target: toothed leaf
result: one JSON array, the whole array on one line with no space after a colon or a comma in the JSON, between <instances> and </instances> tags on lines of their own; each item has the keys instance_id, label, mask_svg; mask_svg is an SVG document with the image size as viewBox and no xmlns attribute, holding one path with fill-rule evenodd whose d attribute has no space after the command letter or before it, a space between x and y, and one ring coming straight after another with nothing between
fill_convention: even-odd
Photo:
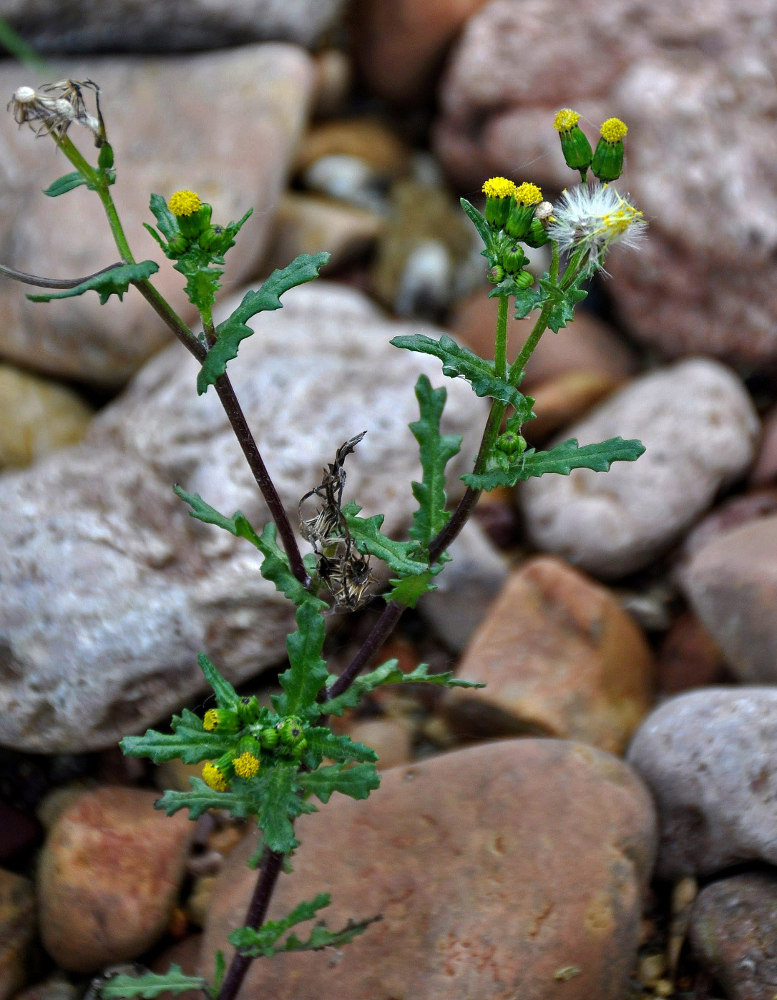
<instances>
[{"instance_id":1,"label":"toothed leaf","mask_svg":"<svg viewBox=\"0 0 777 1000\"><path fill-rule=\"evenodd\" d=\"M36 302L45 302L79 296L90 290L97 292L101 305L105 303L111 295L115 294L121 299L131 283L146 279L152 274L158 271L159 267L155 262L146 260L138 263L121 265L93 276L74 287L60 292L43 293L26 296L30 300Z\"/></svg>"}]
</instances>

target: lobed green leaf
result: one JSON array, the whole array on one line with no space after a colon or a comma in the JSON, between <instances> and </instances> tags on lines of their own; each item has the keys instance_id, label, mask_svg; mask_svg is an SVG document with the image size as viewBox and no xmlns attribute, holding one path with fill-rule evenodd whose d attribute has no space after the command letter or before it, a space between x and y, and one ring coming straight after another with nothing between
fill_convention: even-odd
<instances>
[{"instance_id":1,"label":"lobed green leaf","mask_svg":"<svg viewBox=\"0 0 777 1000\"><path fill-rule=\"evenodd\" d=\"M342 694L321 704L320 708L322 713L341 716L344 711L357 705L363 696L381 685L396 683L424 683L447 687L466 687L470 688L485 687L483 683L464 680L456 677L450 672L429 674L427 664L420 664L412 672L404 673L400 670L396 658L387 661L369 673L356 678L350 687ZM330 683L337 679L330 677Z\"/></svg>"},{"instance_id":2,"label":"lobed green leaf","mask_svg":"<svg viewBox=\"0 0 777 1000\"><path fill-rule=\"evenodd\" d=\"M240 703L240 698L232 684L224 678L204 653L198 653L198 662L208 683L213 690L218 707L236 711Z\"/></svg>"},{"instance_id":3,"label":"lobed green leaf","mask_svg":"<svg viewBox=\"0 0 777 1000\"><path fill-rule=\"evenodd\" d=\"M387 563L392 570L402 577L421 574L428 571L428 564L415 558L414 554L417 550L417 544L411 541L399 542L391 539L379 530L385 517L380 513L369 518L362 518L357 515L362 508L352 501L342 506L341 511L345 519L350 534L360 552L373 555Z\"/></svg>"},{"instance_id":4,"label":"lobed green leaf","mask_svg":"<svg viewBox=\"0 0 777 1000\"><path fill-rule=\"evenodd\" d=\"M312 602L307 601L298 608L296 616L298 630L287 636L287 649L290 667L278 677L284 693L273 697L273 704L278 714L284 716L317 717L320 713L315 699L326 682L328 676L325 662L321 656L326 630L325 623L319 608Z\"/></svg>"},{"instance_id":5,"label":"lobed green leaf","mask_svg":"<svg viewBox=\"0 0 777 1000\"><path fill-rule=\"evenodd\" d=\"M516 463L505 469L493 469L479 475L469 474L461 476L465 483L475 490L490 490L500 486L513 486L520 481L550 473L568 475L575 468L585 468L600 472L607 472L614 461L635 461L645 452L645 446L636 439L623 440L620 436L595 444L579 446L576 439L569 439L547 451L536 451L532 449L524 453Z\"/></svg>"},{"instance_id":6,"label":"lobed green leaf","mask_svg":"<svg viewBox=\"0 0 777 1000\"><path fill-rule=\"evenodd\" d=\"M262 576L275 584L277 590L283 594L298 607L305 602L309 602L322 609L327 607L326 603L310 593L291 571L287 556L277 544L275 525L270 521L259 536L243 513L237 510L230 519L208 504L197 494L190 494L176 484L173 491L191 507L190 516L206 523L213 524L251 542L264 556L261 571Z\"/></svg>"},{"instance_id":7,"label":"lobed green leaf","mask_svg":"<svg viewBox=\"0 0 777 1000\"><path fill-rule=\"evenodd\" d=\"M304 791L315 796L323 803L327 803L332 794L336 791L355 799L366 799L372 791L379 787L380 778L374 764L370 763L362 763L347 767L342 762L317 768L315 771L299 773L299 782Z\"/></svg>"},{"instance_id":8,"label":"lobed green leaf","mask_svg":"<svg viewBox=\"0 0 777 1000\"><path fill-rule=\"evenodd\" d=\"M217 341L209 351L203 363L197 379L197 394L202 394L225 373L228 362L237 356L239 344L254 332L247 324L248 320L260 312L282 308L280 296L290 289L316 278L321 268L329 259L329 253L319 253L314 255L301 254L285 268L275 270L257 291L249 291L231 316L217 327Z\"/></svg>"},{"instance_id":9,"label":"lobed green leaf","mask_svg":"<svg viewBox=\"0 0 777 1000\"><path fill-rule=\"evenodd\" d=\"M120 748L125 755L135 757L147 757L158 763L180 758L184 763L197 763L204 760L216 758L229 749L230 739L227 735L204 731L200 717L189 710L185 708L180 716L173 716L171 724L173 733L163 733L150 729L142 736L126 736L120 742Z\"/></svg>"},{"instance_id":10,"label":"lobed green leaf","mask_svg":"<svg viewBox=\"0 0 777 1000\"><path fill-rule=\"evenodd\" d=\"M421 418L408 426L418 442L423 473L422 482L412 482L412 491L420 507L415 511L409 534L425 551L431 540L439 533L450 518L450 512L446 511L447 496L445 490L445 467L448 461L459 452L462 439L460 435L443 435L440 431L440 423L447 396L445 388L432 389L430 381L424 374L417 379L415 390Z\"/></svg>"},{"instance_id":11,"label":"lobed green leaf","mask_svg":"<svg viewBox=\"0 0 777 1000\"><path fill-rule=\"evenodd\" d=\"M263 834L266 846L273 850L284 854L292 851L298 844L293 827L293 820L302 813L317 811L313 805L302 800L298 776L298 767L296 763L279 761L273 766L266 769L262 768L243 794L244 799L250 802L250 810L256 817Z\"/></svg>"},{"instance_id":12,"label":"lobed green leaf","mask_svg":"<svg viewBox=\"0 0 777 1000\"><path fill-rule=\"evenodd\" d=\"M159 267L155 262L147 260L137 263L120 265L107 271L102 272L91 277L72 288L58 292L36 294L26 296L30 300L36 302L46 302L57 299L62 299L81 295L90 290L97 292L101 304L105 304L109 297L115 293L121 300L130 284L147 279L152 274L158 271Z\"/></svg>"},{"instance_id":13,"label":"lobed green leaf","mask_svg":"<svg viewBox=\"0 0 777 1000\"><path fill-rule=\"evenodd\" d=\"M420 334L396 336L390 342L393 346L434 356L441 361L443 374L453 378L462 377L470 382L476 394L481 397L489 397L518 408L523 397L519 391L507 381L496 376L493 361L487 361L468 349L459 345L447 335L442 335L439 340Z\"/></svg>"},{"instance_id":14,"label":"lobed green leaf","mask_svg":"<svg viewBox=\"0 0 777 1000\"><path fill-rule=\"evenodd\" d=\"M373 763L378 759L374 750L366 745L354 741L344 734L336 735L329 728L321 726L308 728L305 732L305 736L308 742L308 750L314 767L318 767L323 758L342 763L352 762Z\"/></svg>"},{"instance_id":15,"label":"lobed green leaf","mask_svg":"<svg viewBox=\"0 0 777 1000\"><path fill-rule=\"evenodd\" d=\"M103 1000L118 1000L136 997L152 1000L165 993L179 994L191 990L196 990L209 993L209 985L203 977L195 975L185 975L177 964L171 964L167 972L163 974L148 972L132 976L121 974L106 976L96 989L96 994Z\"/></svg>"},{"instance_id":16,"label":"lobed green leaf","mask_svg":"<svg viewBox=\"0 0 777 1000\"><path fill-rule=\"evenodd\" d=\"M163 810L168 817L185 807L189 810L191 820L195 820L210 809L229 811L234 818L245 819L254 812L254 804L244 789L220 792L212 789L200 778L190 777L190 790L186 791L166 790L156 802L155 807Z\"/></svg>"},{"instance_id":17,"label":"lobed green leaf","mask_svg":"<svg viewBox=\"0 0 777 1000\"><path fill-rule=\"evenodd\" d=\"M465 213L470 219L477 230L486 248L489 249L493 242L493 234L484 216L465 198L460 198L460 203Z\"/></svg>"}]
</instances>

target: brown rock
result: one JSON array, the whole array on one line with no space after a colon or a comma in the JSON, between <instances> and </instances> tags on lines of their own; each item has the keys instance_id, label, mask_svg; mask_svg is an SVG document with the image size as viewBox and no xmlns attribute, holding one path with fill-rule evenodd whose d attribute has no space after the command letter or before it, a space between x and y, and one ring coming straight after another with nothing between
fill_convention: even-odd
<instances>
[{"instance_id":1,"label":"brown rock","mask_svg":"<svg viewBox=\"0 0 777 1000\"><path fill-rule=\"evenodd\" d=\"M749 873L718 880L704 888L697 899L692 912L690 934L696 956L722 986L728 1000L773 1000L777 989L777 879L773 874Z\"/></svg>"},{"instance_id":2,"label":"brown rock","mask_svg":"<svg viewBox=\"0 0 777 1000\"><path fill-rule=\"evenodd\" d=\"M657 659L657 690L665 695L677 694L693 688L722 683L725 677L725 662L720 649L708 631L692 613L684 612L673 624L663 639Z\"/></svg>"},{"instance_id":3,"label":"brown rock","mask_svg":"<svg viewBox=\"0 0 777 1000\"><path fill-rule=\"evenodd\" d=\"M352 6L352 31L354 56L367 85L380 96L395 102L429 103L434 93L433 77L440 68L446 50L467 18L483 4L484 0L404 0L387 5L379 0L362 0Z\"/></svg>"},{"instance_id":4,"label":"brown rock","mask_svg":"<svg viewBox=\"0 0 777 1000\"><path fill-rule=\"evenodd\" d=\"M777 679L777 620L773 611L777 605L777 515L772 515L747 523L716 538L695 554L682 574L682 585L694 611L719 645L737 678L746 683L774 683Z\"/></svg>"},{"instance_id":5,"label":"brown rock","mask_svg":"<svg viewBox=\"0 0 777 1000\"><path fill-rule=\"evenodd\" d=\"M773 407L762 417L762 434L759 451L750 475L750 484L757 487L762 486L771 486L777 484L777 407Z\"/></svg>"},{"instance_id":6,"label":"brown rock","mask_svg":"<svg viewBox=\"0 0 777 1000\"><path fill-rule=\"evenodd\" d=\"M157 794L139 789L103 787L83 794L58 817L42 852L38 875L41 935L46 949L65 970L89 973L105 965L137 957L159 939L167 927L184 873L188 843L193 827L184 811L170 818L152 808Z\"/></svg>"},{"instance_id":7,"label":"brown rock","mask_svg":"<svg viewBox=\"0 0 777 1000\"><path fill-rule=\"evenodd\" d=\"M374 749L378 755L378 767L383 771L398 765L409 763L412 758L412 727L409 722L398 718L376 718L378 719L360 720L349 725L346 730L351 739L364 744Z\"/></svg>"},{"instance_id":8,"label":"brown rock","mask_svg":"<svg viewBox=\"0 0 777 1000\"><path fill-rule=\"evenodd\" d=\"M532 559L513 574L462 658L457 671L460 677L487 683L484 689L451 691L444 709L453 726L463 735L492 737L531 732L581 740L618 754L651 706L652 656L640 629L620 607L609 591L560 561L547 556Z\"/></svg>"},{"instance_id":9,"label":"brown rock","mask_svg":"<svg viewBox=\"0 0 777 1000\"><path fill-rule=\"evenodd\" d=\"M32 884L28 879L0 868L0 1000L7 1000L25 984L27 969L29 948L35 933L35 896Z\"/></svg>"},{"instance_id":10,"label":"brown rock","mask_svg":"<svg viewBox=\"0 0 777 1000\"><path fill-rule=\"evenodd\" d=\"M317 161L329 156L348 156L362 161L370 167L374 173L386 180L395 179L406 175L410 169L410 149L381 119L367 117L339 119L321 124L310 130L302 140L296 159L296 171L303 172Z\"/></svg>"},{"instance_id":11,"label":"brown rock","mask_svg":"<svg viewBox=\"0 0 777 1000\"><path fill-rule=\"evenodd\" d=\"M578 309L573 325L560 331L558 335L548 332L542 337L529 362L521 389L532 391L534 387L569 373L588 372L621 382L637 371L637 359L632 349L607 325L587 312ZM459 303L448 325L454 337L484 357L493 358L495 328L497 313L496 301L487 297L481 289ZM530 317L523 320L510 320L508 324L507 357L511 360L516 358L533 328L534 319Z\"/></svg>"},{"instance_id":12,"label":"brown rock","mask_svg":"<svg viewBox=\"0 0 777 1000\"><path fill-rule=\"evenodd\" d=\"M619 382L605 374L585 370L566 373L533 388L532 393L535 399L534 411L538 417L524 426L524 433L530 446L543 442L575 420L583 417L590 408L604 399L619 387Z\"/></svg>"},{"instance_id":13,"label":"brown rock","mask_svg":"<svg viewBox=\"0 0 777 1000\"><path fill-rule=\"evenodd\" d=\"M330 275L337 269L359 257L375 243L385 226L385 221L368 209L312 194L289 191L282 196L279 204L272 246L263 264L263 271L268 273L277 268L284 267L300 253L312 254L327 250L331 255L325 274Z\"/></svg>"},{"instance_id":14,"label":"brown rock","mask_svg":"<svg viewBox=\"0 0 777 1000\"><path fill-rule=\"evenodd\" d=\"M93 412L76 393L64 386L37 377L8 365L0 365L0 467L27 465L50 452L79 441L85 432Z\"/></svg>"},{"instance_id":15,"label":"brown rock","mask_svg":"<svg viewBox=\"0 0 777 1000\"><path fill-rule=\"evenodd\" d=\"M320 815L301 817L297 828L303 846L294 854L292 875L282 875L268 917L276 919L319 891L331 892L333 902L325 917L331 929L381 913L383 918L337 954L306 952L254 963L240 994L243 999L269 995L276 1000L366 1000L494 1000L498 997L544 1000L562 990L565 1000L622 1000L639 937L640 893L651 871L654 846L654 811L646 790L623 763L591 747L553 740L514 740L468 749L383 773L381 787L368 801L336 800ZM226 948L226 935L242 922L253 886L244 862L256 847L251 836L230 858L216 888L202 956L209 963L216 948Z\"/></svg>"}]
</instances>

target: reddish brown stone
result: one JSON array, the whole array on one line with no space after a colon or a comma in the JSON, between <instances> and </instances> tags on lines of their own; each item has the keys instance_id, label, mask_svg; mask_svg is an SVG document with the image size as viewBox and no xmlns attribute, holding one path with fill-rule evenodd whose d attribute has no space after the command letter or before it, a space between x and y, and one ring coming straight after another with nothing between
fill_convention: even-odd
<instances>
[{"instance_id":1,"label":"reddish brown stone","mask_svg":"<svg viewBox=\"0 0 777 1000\"><path fill-rule=\"evenodd\" d=\"M340 951L304 952L255 962L239 995L244 1000L271 997L275 1000L480 1000L546 1000L557 995L565 1000L622 1000L635 956L640 928L640 896L651 870L655 839L653 808L648 792L624 763L594 748L564 741L526 739L494 743L449 754L383 773L381 788L364 802L335 798L319 815L301 817L296 827L302 845L293 858L293 873L281 876L268 917L275 920L318 892L331 892L332 904L322 915L331 929L381 913L383 919ZM253 882L244 861L256 849L253 835L229 859L215 887L202 958L208 964L217 948L227 948L226 935L243 921Z\"/></svg>"},{"instance_id":2,"label":"reddish brown stone","mask_svg":"<svg viewBox=\"0 0 777 1000\"><path fill-rule=\"evenodd\" d=\"M41 937L47 950L64 969L87 973L113 963L137 957L157 940L166 929L183 878L189 839L194 827L184 811L170 818L153 808L156 793L137 789L104 787L82 794L58 816L42 852L38 875Z\"/></svg>"},{"instance_id":3,"label":"reddish brown stone","mask_svg":"<svg viewBox=\"0 0 777 1000\"><path fill-rule=\"evenodd\" d=\"M560 561L549 557L537 557L513 574L471 643L456 672L463 678L487 683L485 689L452 691L444 706L449 720L462 736L492 737L531 732L582 740L613 752L620 752L651 705L653 661L643 633L608 590Z\"/></svg>"}]
</instances>

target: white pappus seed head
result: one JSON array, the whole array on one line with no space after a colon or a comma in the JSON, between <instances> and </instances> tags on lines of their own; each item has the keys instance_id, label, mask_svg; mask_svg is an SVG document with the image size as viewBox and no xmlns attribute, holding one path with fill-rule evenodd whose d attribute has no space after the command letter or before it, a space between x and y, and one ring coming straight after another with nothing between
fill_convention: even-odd
<instances>
[{"instance_id":1,"label":"white pappus seed head","mask_svg":"<svg viewBox=\"0 0 777 1000\"><path fill-rule=\"evenodd\" d=\"M554 207L552 219L547 229L548 238L558 243L560 251L567 253L582 249L588 251L590 258L601 259L613 243L620 242L629 247L638 247L645 234L647 224L642 212L633 205L628 195L623 196L611 185L581 185L564 191L558 205Z\"/></svg>"}]
</instances>

